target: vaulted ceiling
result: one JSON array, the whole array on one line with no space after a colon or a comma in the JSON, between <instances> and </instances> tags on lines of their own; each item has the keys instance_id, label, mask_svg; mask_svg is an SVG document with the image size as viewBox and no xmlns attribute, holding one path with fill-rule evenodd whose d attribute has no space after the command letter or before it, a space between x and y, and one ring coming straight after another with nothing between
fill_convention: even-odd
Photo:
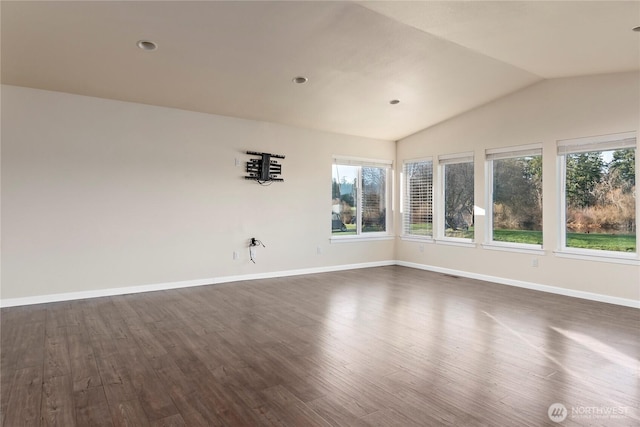
<instances>
[{"instance_id":1,"label":"vaulted ceiling","mask_svg":"<svg viewBox=\"0 0 640 427\"><path fill-rule=\"evenodd\" d=\"M45 2L1 1L2 83L272 122L339 133L396 140L539 81L550 78L640 70L640 33L631 29L640 25L640 1L478 1L270 2L111 1ZM152 40L159 48L146 52L135 45L140 40ZM304 85L291 82L298 75L309 79Z\"/></svg>"}]
</instances>

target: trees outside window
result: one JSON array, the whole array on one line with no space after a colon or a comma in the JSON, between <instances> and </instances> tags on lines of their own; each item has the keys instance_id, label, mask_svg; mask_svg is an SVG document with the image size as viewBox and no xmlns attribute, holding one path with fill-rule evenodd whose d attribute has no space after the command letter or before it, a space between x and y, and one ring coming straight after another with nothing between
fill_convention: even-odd
<instances>
[{"instance_id":1,"label":"trees outside window","mask_svg":"<svg viewBox=\"0 0 640 427\"><path fill-rule=\"evenodd\" d=\"M336 161L333 166L332 193L332 235L358 235L370 233L386 233L388 228L387 207L390 200L388 193L388 179L390 164L372 164L347 159Z\"/></svg>"},{"instance_id":2,"label":"trees outside window","mask_svg":"<svg viewBox=\"0 0 640 427\"><path fill-rule=\"evenodd\" d=\"M635 253L637 244L636 235L635 138L625 135L607 137L560 141L559 146L560 162L565 183L561 188L564 216L561 248Z\"/></svg>"},{"instance_id":3,"label":"trees outside window","mask_svg":"<svg viewBox=\"0 0 640 427\"><path fill-rule=\"evenodd\" d=\"M358 192L358 186L359 166L333 164L332 195L332 234L357 234L357 219L359 215L357 201L359 197Z\"/></svg>"},{"instance_id":4,"label":"trees outside window","mask_svg":"<svg viewBox=\"0 0 640 427\"><path fill-rule=\"evenodd\" d=\"M490 228L489 232L490 241L519 245L534 245L541 247L543 241L542 236L542 149L535 146L503 150L487 151L489 191L491 195L491 205L488 211Z\"/></svg>"},{"instance_id":5,"label":"trees outside window","mask_svg":"<svg viewBox=\"0 0 640 427\"><path fill-rule=\"evenodd\" d=\"M442 211L443 220L440 225L440 235L449 238L473 239L474 235L474 171L473 152L468 154L440 156L439 160L442 170L441 180L443 199L443 207Z\"/></svg>"},{"instance_id":6,"label":"trees outside window","mask_svg":"<svg viewBox=\"0 0 640 427\"><path fill-rule=\"evenodd\" d=\"M385 232L387 229L386 213L387 199L386 189L387 181L387 169L375 167L365 167L361 168L362 184L362 233L375 232Z\"/></svg>"},{"instance_id":7,"label":"trees outside window","mask_svg":"<svg viewBox=\"0 0 640 427\"><path fill-rule=\"evenodd\" d=\"M625 176L622 169L635 162L635 149L593 152L566 155L566 247L629 252L636 252L635 203L635 179L631 176Z\"/></svg>"}]
</instances>

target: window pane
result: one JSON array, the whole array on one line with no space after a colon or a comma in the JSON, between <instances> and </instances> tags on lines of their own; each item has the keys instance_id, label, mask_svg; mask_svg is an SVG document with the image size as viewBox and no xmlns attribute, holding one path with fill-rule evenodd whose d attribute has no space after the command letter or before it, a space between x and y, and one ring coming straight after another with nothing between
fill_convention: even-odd
<instances>
[{"instance_id":1,"label":"window pane","mask_svg":"<svg viewBox=\"0 0 640 427\"><path fill-rule=\"evenodd\" d=\"M463 162L465 163L444 164L444 194L445 212L444 216L445 228L444 237L469 238L473 239L474 215L474 166L473 162Z\"/></svg>"},{"instance_id":2,"label":"window pane","mask_svg":"<svg viewBox=\"0 0 640 427\"><path fill-rule=\"evenodd\" d=\"M333 165L332 194L332 233L344 235L357 234L357 187L359 166Z\"/></svg>"},{"instance_id":3,"label":"window pane","mask_svg":"<svg viewBox=\"0 0 640 427\"><path fill-rule=\"evenodd\" d=\"M433 214L433 172L432 161L415 162L405 163L403 172L405 183L404 181L403 231L405 235L432 236Z\"/></svg>"},{"instance_id":4,"label":"window pane","mask_svg":"<svg viewBox=\"0 0 640 427\"><path fill-rule=\"evenodd\" d=\"M386 182L386 169L373 167L362 167L362 210L363 214L362 223L362 232L382 232L386 231L386 202L385 198Z\"/></svg>"},{"instance_id":5,"label":"window pane","mask_svg":"<svg viewBox=\"0 0 640 427\"><path fill-rule=\"evenodd\" d=\"M596 151L566 155L566 247L629 252L636 252L635 174L635 149L622 149L620 150Z\"/></svg>"},{"instance_id":6,"label":"window pane","mask_svg":"<svg viewBox=\"0 0 640 427\"><path fill-rule=\"evenodd\" d=\"M494 241L542 245L542 156L525 156L519 157L493 160L493 226L492 237Z\"/></svg>"}]
</instances>

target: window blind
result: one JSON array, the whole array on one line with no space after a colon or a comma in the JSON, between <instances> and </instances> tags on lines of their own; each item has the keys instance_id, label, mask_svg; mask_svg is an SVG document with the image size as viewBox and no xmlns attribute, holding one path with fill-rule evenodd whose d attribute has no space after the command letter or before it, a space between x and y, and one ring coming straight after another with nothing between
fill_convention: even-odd
<instances>
[{"instance_id":1,"label":"window blind","mask_svg":"<svg viewBox=\"0 0 640 427\"><path fill-rule=\"evenodd\" d=\"M581 153L597 151L604 151L620 149L636 148L636 137L634 132L628 133L616 134L600 136L558 141L558 155L577 153Z\"/></svg>"},{"instance_id":2,"label":"window blind","mask_svg":"<svg viewBox=\"0 0 640 427\"><path fill-rule=\"evenodd\" d=\"M474 152L465 152L467 153L462 153L443 155L438 156L438 162L442 165L447 164L466 163L474 161Z\"/></svg>"},{"instance_id":3,"label":"window blind","mask_svg":"<svg viewBox=\"0 0 640 427\"><path fill-rule=\"evenodd\" d=\"M339 157L334 157L334 164L354 166L376 167L383 168L390 168L392 165L392 161L388 160L370 159L359 158Z\"/></svg>"},{"instance_id":4,"label":"window blind","mask_svg":"<svg viewBox=\"0 0 640 427\"><path fill-rule=\"evenodd\" d=\"M533 144L517 147L512 147L486 150L486 160L493 160L510 158L519 157L524 157L537 156L542 155L542 144Z\"/></svg>"},{"instance_id":5,"label":"window blind","mask_svg":"<svg viewBox=\"0 0 640 427\"><path fill-rule=\"evenodd\" d=\"M417 161L408 161L403 164L403 177L404 181L403 186L404 191L403 212L403 235L432 236L433 208L433 159L424 159Z\"/></svg>"}]
</instances>

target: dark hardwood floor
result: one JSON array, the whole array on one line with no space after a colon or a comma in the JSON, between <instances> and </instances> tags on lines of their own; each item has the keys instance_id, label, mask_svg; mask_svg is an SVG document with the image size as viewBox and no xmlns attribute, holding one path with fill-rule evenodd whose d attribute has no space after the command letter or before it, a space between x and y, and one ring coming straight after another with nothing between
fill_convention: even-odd
<instances>
[{"instance_id":1,"label":"dark hardwood floor","mask_svg":"<svg viewBox=\"0 0 640 427\"><path fill-rule=\"evenodd\" d=\"M598 303L400 267L379 268L235 283L178 290L1 309L1 417L3 426L247 426L270 425L299 426L439 426L639 425L640 310ZM559 424L551 421L547 411L554 402L565 405L567 418Z\"/></svg>"}]
</instances>

